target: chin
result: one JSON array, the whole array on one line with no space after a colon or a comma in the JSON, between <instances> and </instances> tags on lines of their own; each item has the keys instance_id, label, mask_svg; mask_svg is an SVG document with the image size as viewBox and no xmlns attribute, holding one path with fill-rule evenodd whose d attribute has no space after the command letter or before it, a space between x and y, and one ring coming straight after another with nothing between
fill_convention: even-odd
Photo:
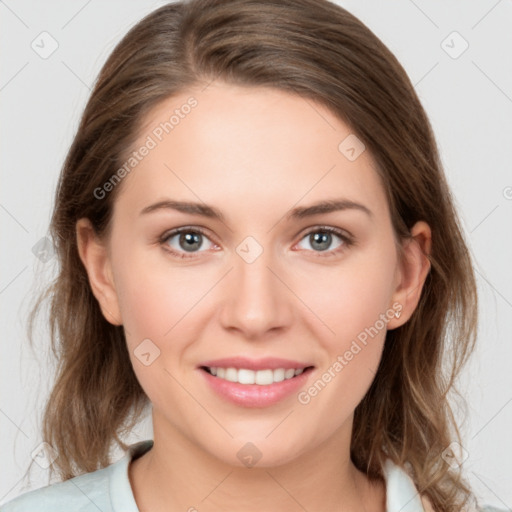
<instances>
[{"instance_id":1,"label":"chin","mask_svg":"<svg viewBox=\"0 0 512 512\"><path fill-rule=\"evenodd\" d=\"M269 439L265 439L265 434L257 438L253 437L251 442L249 435L242 438L236 438L229 443L225 450L218 452L218 444L209 454L229 465L240 468L271 468L281 466L292 462L299 457L303 450L298 449L297 445L290 445L284 446L281 440L277 436L274 442Z\"/></svg>"}]
</instances>

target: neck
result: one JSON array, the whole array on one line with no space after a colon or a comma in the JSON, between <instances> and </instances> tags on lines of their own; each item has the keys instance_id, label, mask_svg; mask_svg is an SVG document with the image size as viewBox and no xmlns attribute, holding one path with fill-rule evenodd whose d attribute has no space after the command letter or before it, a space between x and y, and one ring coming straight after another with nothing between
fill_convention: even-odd
<instances>
[{"instance_id":1,"label":"neck","mask_svg":"<svg viewBox=\"0 0 512 512\"><path fill-rule=\"evenodd\" d=\"M349 512L385 512L385 487L382 482L371 483L364 474L357 470L349 458L351 424L336 432L324 443L284 464L263 467L264 458L253 467L240 467L227 464L212 456L179 432L168 427L161 428L154 415L154 445L148 452L131 463L129 467L129 475L135 499L140 511L160 512L189 511L214 512L225 510L236 512L259 512L263 510L279 510L285 512L308 510L327 510Z\"/></svg>"}]
</instances>

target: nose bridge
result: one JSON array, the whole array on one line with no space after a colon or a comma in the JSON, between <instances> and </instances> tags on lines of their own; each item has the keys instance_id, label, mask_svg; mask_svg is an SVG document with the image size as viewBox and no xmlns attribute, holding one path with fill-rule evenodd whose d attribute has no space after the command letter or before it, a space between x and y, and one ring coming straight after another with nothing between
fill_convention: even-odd
<instances>
[{"instance_id":1,"label":"nose bridge","mask_svg":"<svg viewBox=\"0 0 512 512\"><path fill-rule=\"evenodd\" d=\"M289 311L289 299L286 295L286 289L274 273L279 273L274 251L270 248L264 248L254 237L248 237L237 246L234 258L234 267L231 276L228 299L224 304L222 319L225 328L236 328L244 332L246 337L254 337L264 334L267 330L272 329L285 325L289 319L287 312Z\"/></svg>"}]
</instances>

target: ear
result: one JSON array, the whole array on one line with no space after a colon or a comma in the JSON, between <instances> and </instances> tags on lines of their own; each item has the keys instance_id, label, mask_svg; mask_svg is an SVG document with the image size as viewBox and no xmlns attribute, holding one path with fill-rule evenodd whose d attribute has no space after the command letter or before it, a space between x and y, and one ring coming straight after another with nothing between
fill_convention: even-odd
<instances>
[{"instance_id":1,"label":"ear","mask_svg":"<svg viewBox=\"0 0 512 512\"><path fill-rule=\"evenodd\" d=\"M110 256L105 242L98 237L89 219L84 218L77 220L76 227L77 245L80 258L86 270L91 288L91 289L99 304L103 315L107 321L114 325L122 325L120 310L111 268Z\"/></svg>"},{"instance_id":2,"label":"ear","mask_svg":"<svg viewBox=\"0 0 512 512\"><path fill-rule=\"evenodd\" d=\"M428 256L431 250L431 230L428 224L423 221L418 221L411 230L411 238L406 241L403 246L403 258L399 263L397 271L396 288L392 298L393 300L392 304L399 303L402 307L399 318L393 317L388 323L388 330L398 327L406 323L412 315L419 302L425 280L430 270L431 266Z\"/></svg>"}]
</instances>

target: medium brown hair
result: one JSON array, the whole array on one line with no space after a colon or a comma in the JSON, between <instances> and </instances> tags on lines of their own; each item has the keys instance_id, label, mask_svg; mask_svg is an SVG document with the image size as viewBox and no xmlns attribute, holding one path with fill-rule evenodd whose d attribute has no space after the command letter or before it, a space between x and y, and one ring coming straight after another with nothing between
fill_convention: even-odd
<instances>
[{"instance_id":1,"label":"medium brown hair","mask_svg":"<svg viewBox=\"0 0 512 512\"><path fill-rule=\"evenodd\" d=\"M135 25L115 48L100 72L61 172L50 230L59 263L58 275L31 313L31 325L44 298L50 301L51 348L58 362L56 379L43 415L43 439L60 454L51 467L63 480L110 465L109 454L114 442L126 450L122 437L134 427L149 402L132 369L122 326L114 326L104 319L77 251L76 221L84 216L90 219L98 235L107 237L119 185L100 200L93 193L113 176L133 148L146 114L161 102L194 86L218 79L235 85L272 87L318 102L332 111L364 142L375 162L386 193L396 240L406 241L415 222L425 220L432 230L431 270L426 279L419 303L409 322L387 333L382 358L372 385L355 411L350 455L355 465L372 479L382 479L382 464L386 457L409 471L420 492L428 497L437 511L455 511L472 495L460 472L451 468L440 455L452 442L461 440L448 395L473 348L476 336L477 304L475 280L470 257L443 171L431 126L407 74L389 49L359 20L342 8L325 0L194 0L164 5Z\"/></svg>"}]
</instances>

